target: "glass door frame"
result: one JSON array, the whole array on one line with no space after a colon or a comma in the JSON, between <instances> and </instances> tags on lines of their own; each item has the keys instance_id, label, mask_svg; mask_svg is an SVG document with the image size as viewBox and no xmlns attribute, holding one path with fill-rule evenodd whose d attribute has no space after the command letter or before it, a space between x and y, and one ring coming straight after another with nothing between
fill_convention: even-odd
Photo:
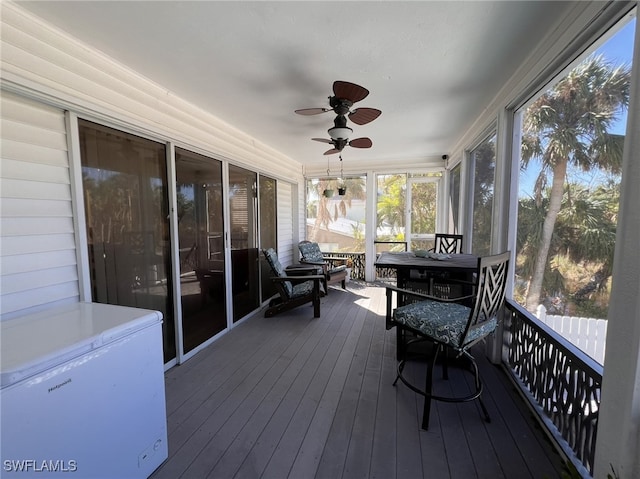
<instances>
[{"instance_id":1,"label":"glass door frame","mask_svg":"<svg viewBox=\"0 0 640 479\"><path fill-rule=\"evenodd\" d=\"M163 233L153 236L152 244L155 245L157 238L169 243L163 262L166 288L169 303L165 315L175 315L175 301L173 283L175 283L173 263L173 252L170 221L171 209L171 177L167 173L168 165L167 161L169 149L166 141L89 115L76 115L69 112L66 117L71 146L71 166L70 170L71 184L75 192L76 201L74 215L77 242L76 251L79 269L78 274L80 285L80 301L98 302L93 291L90 251L91 246L87 220L88 208L85 196L85 186L83 176L84 166L81 139L82 125L96 130L113 131L122 138L131 137L133 141L147 142L161 146L165 151L164 163L159 168L166 176L165 196L161 201L166 205L158 218L165 218L162 222ZM165 369L174 365L179 354L175 335L178 318L174 317L164 318L162 339L163 345L163 354L166 358L164 347L168 339L172 339L171 357L165 364ZM108 304L117 304L125 306L161 310L155 305L128 304L119 300L115 302L109 301ZM142 243L142 255L149 253L146 235ZM173 322L173 338L167 338L168 326ZM161 280L156 279L156 284L161 284ZM117 258L117 254L112 254L113 258ZM154 277L152 272L150 278Z\"/></svg>"},{"instance_id":2,"label":"glass door frame","mask_svg":"<svg viewBox=\"0 0 640 479\"><path fill-rule=\"evenodd\" d=\"M185 353L184 346L185 337L184 332L184 313L182 309L182 301L176 301L174 314L176 318L177 363L182 363L209 345L214 341L227 332L232 325L229 320L229 294L227 286L228 256L226 251L227 209L225 205L227 201L227 192L224 187L226 166L227 162L216 158L209 153L201 152L194 148L167 143L169 176L171 182L170 191L170 223L172 244L177 245L172 250L172 266L177 275L173 287L177 299L182 297L180 275L181 271L180 256L180 233L178 217L179 208L178 201L178 175L176 157L176 148L200 157L214 161L220 167L222 184L221 188L222 202L222 221L223 235L222 240L223 244L222 248L224 260L224 273L222 277L225 284L225 327Z\"/></svg>"},{"instance_id":3,"label":"glass door frame","mask_svg":"<svg viewBox=\"0 0 640 479\"><path fill-rule=\"evenodd\" d=\"M165 363L165 370L176 364L181 364L208 346L221 336L229 332L231 328L243 322L243 320L234 323L233 318L232 292L230 287L225 288L225 300L227 327L223 330L199 345L187 353L184 352L183 343L183 330L181 302L175 301L177 356L173 363ZM230 164L228 160L214 158L222 163L222 188L223 210L223 224L224 232L223 236L225 265L224 280L227 286L232 284L231 252L229 231L230 227L229 184L229 168ZM169 142L167 150L171 160L168 163L170 182L171 237L174 244L178 244L177 192L175 157L175 144ZM179 272L179 250L176 246L172 251L173 269ZM212 157L211 153L199 151L195 148L187 146L178 146L187 150L206 156ZM180 285L178 281L174 281L174 294L180 294Z\"/></svg>"},{"instance_id":4,"label":"glass door frame","mask_svg":"<svg viewBox=\"0 0 640 479\"><path fill-rule=\"evenodd\" d=\"M231 247L229 234L231 227L230 215L231 214L229 188L230 182L229 167L233 164L225 159L214 158L210 153L201 151L193 147L177 145L171 142L167 142L167 163L169 171L170 213L170 226L172 243L178 246L177 193L175 151L176 146L202 155L211 157L222 163L222 194L223 202L224 254L226 266L224 276L225 284L229 287L225 289L227 327L223 330L188 352L184 353L183 340L183 327L182 306L180 301L176 301L174 306L177 349L176 359L164 365L166 370L174 365L182 363L189 359L223 335L255 313L255 311L234 322L233 315L233 302L232 279ZM179 250L177 246L171 249L173 271L180 271ZM174 297L180 297L180 284L177 280L173 282ZM250 169L244 166L234 164L232 165L255 173L257 178L264 173ZM258 202L258 213L260 207ZM257 231L258 224L255 225Z\"/></svg>"}]
</instances>

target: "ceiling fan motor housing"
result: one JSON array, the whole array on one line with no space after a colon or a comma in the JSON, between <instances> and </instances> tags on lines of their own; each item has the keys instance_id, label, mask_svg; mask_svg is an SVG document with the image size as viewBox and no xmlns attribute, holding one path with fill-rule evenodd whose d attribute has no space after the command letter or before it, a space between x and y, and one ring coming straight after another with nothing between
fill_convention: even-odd
<instances>
[{"instance_id":1,"label":"ceiling fan motor housing","mask_svg":"<svg viewBox=\"0 0 640 479\"><path fill-rule=\"evenodd\" d=\"M346 145L347 147L347 145L349 141L348 139L334 139L333 142L333 144L336 150L341 151L343 150Z\"/></svg>"},{"instance_id":2,"label":"ceiling fan motor housing","mask_svg":"<svg viewBox=\"0 0 640 479\"><path fill-rule=\"evenodd\" d=\"M353 102L347 99L339 98L335 96L329 98L329 102L331 107L337 115L343 116L347 114L352 106Z\"/></svg>"}]
</instances>

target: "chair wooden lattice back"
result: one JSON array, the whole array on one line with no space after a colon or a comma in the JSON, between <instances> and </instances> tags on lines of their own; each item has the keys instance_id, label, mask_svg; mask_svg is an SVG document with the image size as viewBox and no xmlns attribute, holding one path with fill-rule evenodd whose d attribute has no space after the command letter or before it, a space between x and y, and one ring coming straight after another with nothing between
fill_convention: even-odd
<instances>
[{"instance_id":1,"label":"chair wooden lattice back","mask_svg":"<svg viewBox=\"0 0 640 479\"><path fill-rule=\"evenodd\" d=\"M435 240L434 253L455 254L461 254L463 245L463 235L455 234L450 234L436 233Z\"/></svg>"},{"instance_id":2,"label":"chair wooden lattice back","mask_svg":"<svg viewBox=\"0 0 640 479\"><path fill-rule=\"evenodd\" d=\"M480 258L476 284L475 302L465 332L460 341L459 349L466 349L492 331L497 323L497 316L504 303L508 272L510 253L506 252L502 254ZM491 329L491 331L485 331L479 332L483 329ZM491 323L491 327L487 328L487 323Z\"/></svg>"},{"instance_id":3,"label":"chair wooden lattice back","mask_svg":"<svg viewBox=\"0 0 640 479\"><path fill-rule=\"evenodd\" d=\"M443 254L462 254L463 235L455 234L436 233L435 238L435 244L432 252ZM447 273L429 273L430 283L430 294L444 298L451 297L451 290L455 288L448 279L451 276Z\"/></svg>"}]
</instances>

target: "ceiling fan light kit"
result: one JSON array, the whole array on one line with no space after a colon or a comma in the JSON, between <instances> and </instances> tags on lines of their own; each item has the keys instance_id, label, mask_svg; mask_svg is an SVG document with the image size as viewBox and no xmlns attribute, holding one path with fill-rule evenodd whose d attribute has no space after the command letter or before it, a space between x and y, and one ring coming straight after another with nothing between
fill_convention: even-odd
<instances>
[{"instance_id":1,"label":"ceiling fan light kit","mask_svg":"<svg viewBox=\"0 0 640 479\"><path fill-rule=\"evenodd\" d=\"M347 140L352 132L354 131L350 128L345 126L341 127L334 126L328 130L329 135L332 139L337 140Z\"/></svg>"}]
</instances>

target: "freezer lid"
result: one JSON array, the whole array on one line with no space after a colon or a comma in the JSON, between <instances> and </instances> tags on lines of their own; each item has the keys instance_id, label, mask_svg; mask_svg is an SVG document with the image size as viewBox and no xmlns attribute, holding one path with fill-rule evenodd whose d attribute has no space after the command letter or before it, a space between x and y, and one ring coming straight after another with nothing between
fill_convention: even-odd
<instances>
[{"instance_id":1,"label":"freezer lid","mask_svg":"<svg viewBox=\"0 0 640 479\"><path fill-rule=\"evenodd\" d=\"M54 308L0 322L0 388L3 388L97 348L105 344L162 321L162 314L157 311L105 304L80 302Z\"/></svg>"}]
</instances>

